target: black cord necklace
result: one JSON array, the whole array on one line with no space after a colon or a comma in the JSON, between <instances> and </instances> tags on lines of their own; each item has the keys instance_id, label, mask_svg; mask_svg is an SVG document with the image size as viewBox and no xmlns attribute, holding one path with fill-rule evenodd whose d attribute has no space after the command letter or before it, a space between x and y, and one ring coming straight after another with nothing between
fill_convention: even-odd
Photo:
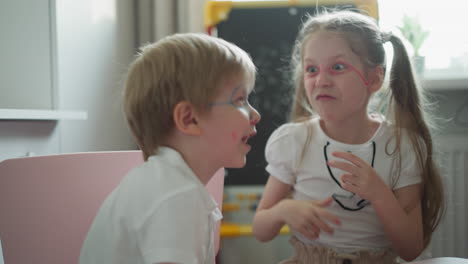
<instances>
[{"instance_id":1,"label":"black cord necklace","mask_svg":"<svg viewBox=\"0 0 468 264\"><path fill-rule=\"evenodd\" d=\"M361 198L354 193L350 193L350 195L346 195L334 194L332 196L333 198L343 209L351 211L357 211L362 209L370 203L366 200ZM330 176L340 188L344 190L340 182L334 175L328 163L329 159L328 158L327 149L331 142L327 141L323 148L326 166L328 170ZM372 141L373 150L372 154L371 165L374 169L374 163L376 151L376 146L375 141Z\"/></svg>"}]
</instances>

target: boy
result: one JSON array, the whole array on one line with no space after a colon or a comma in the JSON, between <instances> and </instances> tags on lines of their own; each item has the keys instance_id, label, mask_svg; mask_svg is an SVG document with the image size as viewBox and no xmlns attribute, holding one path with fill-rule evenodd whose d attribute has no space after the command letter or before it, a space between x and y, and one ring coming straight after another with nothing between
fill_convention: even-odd
<instances>
[{"instance_id":1,"label":"boy","mask_svg":"<svg viewBox=\"0 0 468 264\"><path fill-rule=\"evenodd\" d=\"M214 263L214 228L221 215L215 203L204 187L217 170L222 167L244 167L250 147L246 141L256 133L255 126L260 119L259 113L248 103L247 98L254 85L256 69L249 56L237 46L220 39L201 34L188 33L172 35L142 48L141 52L130 67L124 92L124 111L131 130L144 156L145 163L129 172L119 185L109 196L101 207L84 243L79 262L84 264L127 263Z\"/></svg>"}]
</instances>

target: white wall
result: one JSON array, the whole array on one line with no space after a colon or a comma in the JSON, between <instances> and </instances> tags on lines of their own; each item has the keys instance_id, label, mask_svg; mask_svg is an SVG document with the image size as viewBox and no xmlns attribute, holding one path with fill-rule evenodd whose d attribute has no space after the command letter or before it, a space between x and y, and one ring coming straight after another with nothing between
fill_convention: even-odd
<instances>
[{"instance_id":1,"label":"white wall","mask_svg":"<svg viewBox=\"0 0 468 264\"><path fill-rule=\"evenodd\" d=\"M468 136L468 82L466 85L455 90L445 89L442 88L430 93L430 101L434 103L433 105L436 118L435 122L438 127L437 130L437 134L446 135L459 135Z\"/></svg>"},{"instance_id":2,"label":"white wall","mask_svg":"<svg viewBox=\"0 0 468 264\"><path fill-rule=\"evenodd\" d=\"M87 151L135 149L135 145L126 126L120 108L119 98L122 78L126 68L133 58L134 50L134 14L133 1L123 0L102 0L98 1L86 0L75 1L71 0L56 1L56 23L57 80L58 108L62 110L83 110L88 112L88 120L84 121L8 121L0 120L0 160L8 158L23 156L30 152L36 155ZM18 74L18 79L23 77Z\"/></svg>"},{"instance_id":3,"label":"white wall","mask_svg":"<svg viewBox=\"0 0 468 264\"><path fill-rule=\"evenodd\" d=\"M126 127L120 107L120 97L123 75L134 54L134 42L133 1L123 0L102 0L98 1L88 0L75 1L71 0L57 1L58 65L59 108L64 109L86 109L88 113L88 120L84 122L76 121L65 121L60 123L61 145L61 152L68 152L98 150L113 150L134 148L130 135Z\"/></svg>"}]
</instances>

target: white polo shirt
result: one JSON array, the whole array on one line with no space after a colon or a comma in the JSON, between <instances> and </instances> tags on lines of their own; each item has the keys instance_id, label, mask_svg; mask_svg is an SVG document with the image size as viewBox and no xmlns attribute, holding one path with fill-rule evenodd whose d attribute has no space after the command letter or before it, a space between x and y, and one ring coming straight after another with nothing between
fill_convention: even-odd
<instances>
[{"instance_id":1,"label":"white polo shirt","mask_svg":"<svg viewBox=\"0 0 468 264\"><path fill-rule=\"evenodd\" d=\"M335 180L339 180L343 172L338 169L327 167L326 159L336 159L330 154L337 150L352 152L371 164L373 160L375 170L387 185L393 190L421 182L421 173L416 161L416 157L408 138L404 136L401 143L401 168L399 176L395 168L395 155L390 155L387 151L392 151L396 140L391 140L388 146L387 142L393 137L393 126L382 117L379 117L380 126L369 141L362 144L354 145L342 143L329 138L321 129L318 118L302 123L289 123L282 126L273 132L267 143L266 150L267 170L272 176L285 183L293 186L293 198L300 200L323 200L335 194L345 196L351 194L340 187ZM319 238L315 240L309 240L293 229L293 234L304 243L322 245L344 251L359 249L381 249L390 247L390 241L386 238L383 228L372 206L368 204L359 210L346 210L335 201L325 209L338 216L342 223L340 227L330 224L334 229L333 235L322 231ZM300 159L307 135L307 125L311 126L311 140L305 149L303 162L299 164ZM352 205L361 200L357 198L350 201L343 200ZM356 206L351 209L360 208Z\"/></svg>"},{"instance_id":2,"label":"white polo shirt","mask_svg":"<svg viewBox=\"0 0 468 264\"><path fill-rule=\"evenodd\" d=\"M214 200L177 151L166 147L160 147L158 155L149 157L148 161L130 171L115 190L107 198L99 210L85 241L81 251L80 264L130 264L150 264L162 262L203 264L215 262L214 233L216 223L223 217Z\"/></svg>"}]
</instances>

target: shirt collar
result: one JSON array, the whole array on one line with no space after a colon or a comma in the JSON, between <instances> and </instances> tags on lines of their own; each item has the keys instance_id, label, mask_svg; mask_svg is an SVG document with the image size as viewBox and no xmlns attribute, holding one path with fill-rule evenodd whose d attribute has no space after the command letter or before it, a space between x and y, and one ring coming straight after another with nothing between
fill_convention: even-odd
<instances>
[{"instance_id":1,"label":"shirt collar","mask_svg":"<svg viewBox=\"0 0 468 264\"><path fill-rule=\"evenodd\" d=\"M219 208L216 202L212 196L206 188L185 161L180 153L176 150L170 147L160 146L158 150L156 155L153 155L148 158L150 160L158 158L165 162L169 163L179 168L183 171L182 175L187 178L198 186L201 194L203 198L204 202L208 207L207 209L211 212Z\"/></svg>"}]
</instances>

